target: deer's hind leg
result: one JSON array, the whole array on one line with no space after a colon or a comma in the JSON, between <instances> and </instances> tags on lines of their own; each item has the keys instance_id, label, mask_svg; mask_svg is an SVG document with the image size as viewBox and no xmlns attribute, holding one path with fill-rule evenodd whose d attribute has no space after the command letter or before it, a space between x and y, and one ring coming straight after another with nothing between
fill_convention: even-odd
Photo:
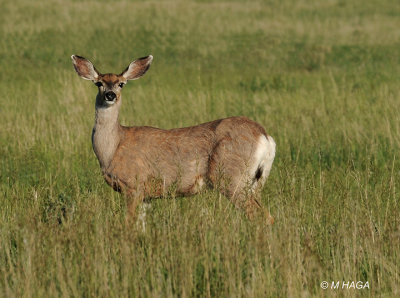
<instances>
[{"instance_id":1,"label":"deer's hind leg","mask_svg":"<svg viewBox=\"0 0 400 298\"><path fill-rule=\"evenodd\" d=\"M262 135L255 144L250 144L245 148L232 144L233 140L229 139L222 140L214 149L213 153L210 159L208 177L212 185L228 197L233 204L244 211L249 219L253 219L260 215L266 218L266 221L271 224L274 222L273 218L260 202L261 190L270 171L275 154L275 143L272 138ZM235 148L242 148L241 152Z\"/></svg>"},{"instance_id":2,"label":"deer's hind leg","mask_svg":"<svg viewBox=\"0 0 400 298\"><path fill-rule=\"evenodd\" d=\"M268 210L262 205L261 200L261 192L263 183L256 183L253 181L246 180L244 181L235 181L234 178L232 182L229 186L228 189L224 190L224 193L234 205L244 211L248 219L253 220L259 218L264 218L268 224L274 224L274 218L270 214Z\"/></svg>"}]
</instances>

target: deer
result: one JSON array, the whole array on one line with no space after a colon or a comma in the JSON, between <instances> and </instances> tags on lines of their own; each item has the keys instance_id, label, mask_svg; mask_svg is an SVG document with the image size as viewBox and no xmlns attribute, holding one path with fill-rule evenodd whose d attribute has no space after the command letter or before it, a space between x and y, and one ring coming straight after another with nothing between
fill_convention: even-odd
<instances>
[{"instance_id":1,"label":"deer","mask_svg":"<svg viewBox=\"0 0 400 298\"><path fill-rule=\"evenodd\" d=\"M119 113L122 102L121 90L128 81L139 79L148 71L153 60L152 55L134 60L121 74L107 73L101 74L88 59L77 55L72 55L73 66L80 77L93 82L99 88L95 100L95 119L92 134L92 145L105 180L114 190L123 193L128 199L128 215L134 217L136 207L144 200L168 196L172 187L178 196L191 196L205 189L215 189L226 197L250 219L255 218L260 213L269 225L275 220L260 203L261 190L270 172L275 157L276 147L274 139L266 133L265 129L258 123L242 116L224 118L194 126L170 129L163 129L147 126L122 126L119 121Z\"/></svg>"}]
</instances>

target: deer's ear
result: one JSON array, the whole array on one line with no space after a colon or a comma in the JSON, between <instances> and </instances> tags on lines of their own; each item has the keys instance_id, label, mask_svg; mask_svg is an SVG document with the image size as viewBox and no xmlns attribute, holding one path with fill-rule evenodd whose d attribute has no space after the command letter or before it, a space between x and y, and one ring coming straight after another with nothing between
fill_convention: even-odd
<instances>
[{"instance_id":1,"label":"deer's ear","mask_svg":"<svg viewBox=\"0 0 400 298\"><path fill-rule=\"evenodd\" d=\"M139 78L144 75L149 68L153 59L153 55L149 55L149 56L141 58L138 59L132 62L121 74L126 80L135 80Z\"/></svg>"},{"instance_id":2,"label":"deer's ear","mask_svg":"<svg viewBox=\"0 0 400 298\"><path fill-rule=\"evenodd\" d=\"M95 81L97 80L99 76L99 72L98 72L90 61L83 57L75 55L72 55L71 58L73 61L74 67L79 76L81 76L83 79Z\"/></svg>"}]
</instances>

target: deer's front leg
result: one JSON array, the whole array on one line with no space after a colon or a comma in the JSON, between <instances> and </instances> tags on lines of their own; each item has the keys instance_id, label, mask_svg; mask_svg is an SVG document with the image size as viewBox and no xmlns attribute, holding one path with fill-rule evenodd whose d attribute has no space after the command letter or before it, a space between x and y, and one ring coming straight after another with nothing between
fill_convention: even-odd
<instances>
[{"instance_id":1,"label":"deer's front leg","mask_svg":"<svg viewBox=\"0 0 400 298\"><path fill-rule=\"evenodd\" d=\"M128 223L132 223L136 221L137 217L137 207L143 202L144 198L143 192L139 191L128 191L126 192L127 202L127 207L126 222Z\"/></svg>"}]
</instances>

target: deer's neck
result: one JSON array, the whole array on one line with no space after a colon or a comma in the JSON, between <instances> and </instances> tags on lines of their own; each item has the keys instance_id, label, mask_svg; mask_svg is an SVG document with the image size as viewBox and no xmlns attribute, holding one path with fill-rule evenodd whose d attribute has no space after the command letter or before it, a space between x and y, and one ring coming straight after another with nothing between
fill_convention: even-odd
<instances>
[{"instance_id":1,"label":"deer's neck","mask_svg":"<svg viewBox=\"0 0 400 298\"><path fill-rule=\"evenodd\" d=\"M122 129L119 123L118 119L119 111L121 100L120 100L112 106L105 108L100 106L96 104L95 117L95 122L92 134L92 142L94 151L100 163L101 168L105 170L108 168L113 158L121 139L121 133Z\"/></svg>"}]
</instances>

